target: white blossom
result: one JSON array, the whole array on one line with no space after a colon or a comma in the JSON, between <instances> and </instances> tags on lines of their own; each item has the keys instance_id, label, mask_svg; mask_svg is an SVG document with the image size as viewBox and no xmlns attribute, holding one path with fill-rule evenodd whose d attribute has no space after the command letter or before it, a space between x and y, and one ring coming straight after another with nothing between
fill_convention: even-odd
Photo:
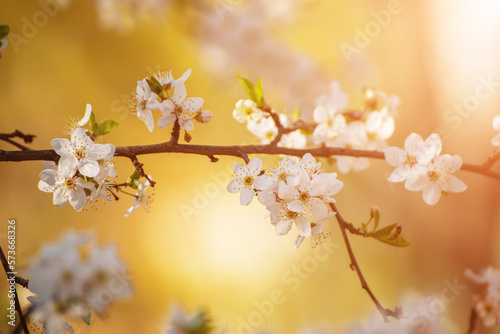
<instances>
[{"instance_id":1,"label":"white blossom","mask_svg":"<svg viewBox=\"0 0 500 334\"><path fill-rule=\"evenodd\" d=\"M423 190L423 198L426 203L430 205L437 204L442 192L464 192L467 188L464 182L460 180L452 174L458 170L459 170L462 165L462 158L457 155L453 156L446 154L433 159L427 166L426 174L422 175L411 176L405 183L405 187L409 190L414 191L419 191Z\"/></svg>"},{"instance_id":2,"label":"white blossom","mask_svg":"<svg viewBox=\"0 0 500 334\"><path fill-rule=\"evenodd\" d=\"M261 120L262 116L262 110L258 108L255 102L249 99L244 100L242 99L237 102L235 107L233 111L233 117L240 123L246 123L250 120L257 122Z\"/></svg>"},{"instance_id":3,"label":"white blossom","mask_svg":"<svg viewBox=\"0 0 500 334\"><path fill-rule=\"evenodd\" d=\"M137 100L137 104L136 113L139 119L145 122L146 126L151 133L154 128L154 119L152 111L160 109L160 104L158 95L156 93L152 92L146 79L144 79L137 82L136 95Z\"/></svg>"},{"instance_id":4,"label":"white blossom","mask_svg":"<svg viewBox=\"0 0 500 334\"><path fill-rule=\"evenodd\" d=\"M247 129L253 134L257 137L262 144L268 144L277 136L278 130L274 121L271 117L265 117L257 121L249 120L247 124Z\"/></svg>"},{"instance_id":5,"label":"white blossom","mask_svg":"<svg viewBox=\"0 0 500 334\"><path fill-rule=\"evenodd\" d=\"M480 295L474 296L474 307L478 315L482 319L484 327L489 327L498 326L500 323L500 270L497 269L490 266L484 270L479 274L474 273L470 269L466 269L465 276L475 283L485 286L484 292Z\"/></svg>"},{"instance_id":6,"label":"white blossom","mask_svg":"<svg viewBox=\"0 0 500 334\"><path fill-rule=\"evenodd\" d=\"M68 169L74 173L78 170L83 176L94 177L99 173L100 169L98 160L104 159L108 159L112 151L114 155L115 147L111 144L95 144L91 138L87 136L83 128L78 128L71 134L71 141L64 138L57 138L52 140L51 144L57 154L61 156L59 163L60 168Z\"/></svg>"},{"instance_id":7,"label":"white blossom","mask_svg":"<svg viewBox=\"0 0 500 334\"><path fill-rule=\"evenodd\" d=\"M186 100L187 92L183 81L178 81L176 83L172 97L161 102L159 108L163 115L158 121L158 127L164 128L176 120L178 120L181 127L186 131L190 131L194 128L193 119L196 115L197 111L201 108L204 102L203 98L187 98Z\"/></svg>"},{"instance_id":8,"label":"white blossom","mask_svg":"<svg viewBox=\"0 0 500 334\"><path fill-rule=\"evenodd\" d=\"M61 207L65 205L69 202L76 211L80 211L85 205L87 198L85 191L85 189L94 190L95 188L93 184L76 175L73 170L59 166L59 169L53 169L51 165L50 168L46 169L40 173L40 179L38 186L41 191L53 193L53 204Z\"/></svg>"},{"instance_id":9,"label":"white blossom","mask_svg":"<svg viewBox=\"0 0 500 334\"><path fill-rule=\"evenodd\" d=\"M32 304L33 312L32 316L34 321L42 324L44 333L60 334L64 331L73 333L73 328L67 324L68 320L76 320L89 317L92 311L102 314L108 305L115 299L129 297L131 290L127 277L118 277L126 275L125 265L116 257L115 247L111 246L107 248L96 248L88 249L89 235L78 235L70 233L65 236L55 245L44 246L41 256L32 262L27 273L30 278L29 290L37 295L27 298ZM82 257L82 252L86 250L90 251L90 256Z\"/></svg>"},{"instance_id":10,"label":"white blossom","mask_svg":"<svg viewBox=\"0 0 500 334\"><path fill-rule=\"evenodd\" d=\"M255 191L253 187L255 178L259 175L262 169L262 161L259 157L254 157L248 164L248 166L244 166L240 163L235 163L233 166L233 171L235 174L236 178L231 181L227 186L227 190L232 193L236 193L240 192L240 201L241 205L249 205L252 201L255 195Z\"/></svg>"},{"instance_id":11,"label":"white blossom","mask_svg":"<svg viewBox=\"0 0 500 334\"><path fill-rule=\"evenodd\" d=\"M498 115L494 117L493 122L493 127L495 131L500 132L500 115ZM500 147L500 133L498 133L491 141L491 143L493 146Z\"/></svg>"},{"instance_id":12,"label":"white blossom","mask_svg":"<svg viewBox=\"0 0 500 334\"><path fill-rule=\"evenodd\" d=\"M133 206L128 209L125 213L125 217L129 216L132 213L141 205L145 211L149 213L149 207L153 199L153 193L147 192L146 191L150 184L149 180L146 179L143 183L139 180L134 180L134 182L138 188L136 193L133 198Z\"/></svg>"},{"instance_id":13,"label":"white blossom","mask_svg":"<svg viewBox=\"0 0 500 334\"><path fill-rule=\"evenodd\" d=\"M440 138L437 134L432 134L424 141L420 135L413 133L409 135L405 141L405 150L397 147L389 147L384 150L386 161L392 166L397 167L390 176L388 180L392 182L402 182L412 176L418 176L426 173L426 166L434 157L438 156L441 151L442 145Z\"/></svg>"}]
</instances>

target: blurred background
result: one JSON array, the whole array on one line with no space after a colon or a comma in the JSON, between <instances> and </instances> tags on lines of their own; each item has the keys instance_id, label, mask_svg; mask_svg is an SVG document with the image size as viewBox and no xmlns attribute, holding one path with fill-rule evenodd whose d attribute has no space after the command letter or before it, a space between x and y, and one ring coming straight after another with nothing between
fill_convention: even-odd
<instances>
[{"instance_id":1,"label":"blurred background","mask_svg":"<svg viewBox=\"0 0 500 334\"><path fill-rule=\"evenodd\" d=\"M231 117L235 103L246 96L235 75L255 81L262 76L266 99L276 110L291 113L299 105L305 117L311 118L316 96L329 92L329 82L337 79L350 98L349 107L362 106L362 89L369 86L400 97L402 104L389 145L401 147L411 131L426 137L436 131L443 137L443 153L460 154L466 163L481 164L492 151L492 118L500 112L499 72L500 4L497 0L455 1L367 1L277 0L267 4L265 0L168 1L60 1L1 2L0 23L10 25L9 43L0 60L0 132L9 133L17 129L37 136L31 148L48 149L53 138L63 138L61 126L70 116L82 118L86 103L92 104L97 120L113 119L121 125L102 140L117 146L158 143L169 139L170 127L150 133L137 116L129 116L126 101L138 81L158 70L171 68L175 78L191 67L192 73L186 84L188 96L201 97L214 116L210 124L194 124L192 144L234 145L255 142L250 133ZM37 190L42 161L0 163L2 180L0 245L6 246L7 219L17 219L18 268L21 273L46 244L56 243L66 231L92 232L98 245L117 244L119 254L127 263L135 285L133 298L114 305L107 319L94 318L90 327L75 323L75 333L163 333L173 304L182 303L190 312L203 307L213 317L215 326L225 333L239 333L249 327L288 334L313 325L342 332L347 325L377 316L375 307L349 267L348 256L335 220L328 221L326 229L332 232L333 252L312 250L308 239L299 250L293 250L294 233L278 238L264 215L265 208L255 200L249 207L239 206L239 197L225 190L235 158L221 157L218 163L211 163L207 157L169 154L140 156L146 171L156 182L154 202L149 213L140 208L126 219L123 215L133 200L122 195L119 201L76 213L70 205L60 208L52 206L52 195ZM423 202L422 195L386 181L393 169L383 161L373 161L370 170L338 176L345 186L337 196L337 205L344 218L358 226L368 219L371 205L380 205L383 224L399 222L411 247L398 249L371 240L351 237L354 251L373 291L385 307L393 308L409 294L440 299L454 281L465 286L443 310L443 322L453 332L466 332L471 305L471 295L475 290L462 275L466 267L477 271L489 265L500 267L500 214L498 181L462 171L456 175L468 185L467 192L445 196L432 208ZM129 160L116 158L119 183L134 172ZM1 279L0 308L7 307L7 284ZM280 303L266 309L262 304L281 293ZM273 165L278 157L265 157L265 164ZM22 303L26 304L27 291L20 289ZM15 149L2 141L1 150ZM335 163L326 170L336 171Z\"/></svg>"}]
</instances>

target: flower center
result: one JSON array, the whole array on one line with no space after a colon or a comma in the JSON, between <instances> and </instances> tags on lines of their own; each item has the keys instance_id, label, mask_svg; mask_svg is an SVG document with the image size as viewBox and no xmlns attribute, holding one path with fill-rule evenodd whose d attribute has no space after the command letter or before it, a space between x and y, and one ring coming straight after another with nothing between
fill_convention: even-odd
<instances>
[{"instance_id":1,"label":"flower center","mask_svg":"<svg viewBox=\"0 0 500 334\"><path fill-rule=\"evenodd\" d=\"M287 176L286 172L283 172L278 175L278 180L281 181L285 181L286 183Z\"/></svg>"},{"instance_id":2,"label":"flower center","mask_svg":"<svg viewBox=\"0 0 500 334\"><path fill-rule=\"evenodd\" d=\"M86 153L85 155L85 151L82 147L81 149L77 150L75 153L76 158L79 160L80 160L85 157Z\"/></svg>"},{"instance_id":3,"label":"flower center","mask_svg":"<svg viewBox=\"0 0 500 334\"><path fill-rule=\"evenodd\" d=\"M408 155L407 153L406 157L405 164L412 166L416 164L417 164L417 160L415 156L411 155Z\"/></svg>"},{"instance_id":4,"label":"flower center","mask_svg":"<svg viewBox=\"0 0 500 334\"><path fill-rule=\"evenodd\" d=\"M303 192L301 192L299 196L299 199L304 202L305 202L309 199L309 195L307 193Z\"/></svg>"},{"instance_id":5,"label":"flower center","mask_svg":"<svg viewBox=\"0 0 500 334\"><path fill-rule=\"evenodd\" d=\"M178 117L179 116L182 114L183 110L182 106L178 105L176 105L175 108L175 113Z\"/></svg>"},{"instance_id":6,"label":"flower center","mask_svg":"<svg viewBox=\"0 0 500 334\"><path fill-rule=\"evenodd\" d=\"M75 187L76 186L76 182L75 182L74 178L68 177L64 182L65 186L70 189Z\"/></svg>"},{"instance_id":7,"label":"flower center","mask_svg":"<svg viewBox=\"0 0 500 334\"><path fill-rule=\"evenodd\" d=\"M439 179L440 174L434 171L430 171L429 173L428 171L428 176L431 182L437 182Z\"/></svg>"},{"instance_id":8,"label":"flower center","mask_svg":"<svg viewBox=\"0 0 500 334\"><path fill-rule=\"evenodd\" d=\"M250 116L252 115L253 111L253 109L248 107L244 109L244 114L249 117Z\"/></svg>"},{"instance_id":9,"label":"flower center","mask_svg":"<svg viewBox=\"0 0 500 334\"><path fill-rule=\"evenodd\" d=\"M247 186L251 186L253 183L253 178L250 176L246 176L243 180L244 185Z\"/></svg>"},{"instance_id":10,"label":"flower center","mask_svg":"<svg viewBox=\"0 0 500 334\"><path fill-rule=\"evenodd\" d=\"M285 216L289 219L292 220L296 218L297 218L298 214L297 212L292 211L288 210Z\"/></svg>"}]
</instances>

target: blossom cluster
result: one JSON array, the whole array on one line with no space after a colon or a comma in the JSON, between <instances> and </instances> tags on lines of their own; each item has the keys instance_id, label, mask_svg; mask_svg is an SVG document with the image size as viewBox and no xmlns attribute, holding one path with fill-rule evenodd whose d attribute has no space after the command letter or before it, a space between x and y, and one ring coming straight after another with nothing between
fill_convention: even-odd
<instances>
[{"instance_id":1,"label":"blossom cluster","mask_svg":"<svg viewBox=\"0 0 500 334\"><path fill-rule=\"evenodd\" d=\"M462 165L462 158L458 155L452 156L448 154L440 155L442 147L442 142L438 134L432 134L425 140L419 135L412 132L405 141L405 148L393 147L389 147L384 150L385 158L388 163L396 168L389 177L388 180L392 182L401 182L405 181L405 186L408 190L415 191L423 191L423 198L426 203L430 205L436 204L440 198L442 192L464 192L467 188L464 182L460 180L452 174L459 170Z\"/></svg>"},{"instance_id":2,"label":"blossom cluster","mask_svg":"<svg viewBox=\"0 0 500 334\"><path fill-rule=\"evenodd\" d=\"M477 314L482 320L485 327L492 327L500 325L500 270L490 267L489 267L480 274L476 274L469 269L465 270L465 275L472 281L477 284L484 285L486 286L482 294L474 296L475 306L474 307Z\"/></svg>"},{"instance_id":3,"label":"blossom cluster","mask_svg":"<svg viewBox=\"0 0 500 334\"><path fill-rule=\"evenodd\" d=\"M329 204L335 202L333 196L341 190L343 183L337 179L337 173L323 173L321 163L317 162L311 154L307 153L300 159L286 157L281 161L276 169L262 170L262 159L257 157L250 160L247 166L237 163L232 166L236 177L227 186L228 191L232 193L240 193L240 203L248 206L256 195L261 203L266 206L271 220L271 224L275 226L276 235L286 235L295 224L299 233L295 242L295 248L298 248L306 237L311 237L315 246L330 234L323 230L323 221L335 215L331 210Z\"/></svg>"},{"instance_id":4,"label":"blossom cluster","mask_svg":"<svg viewBox=\"0 0 500 334\"><path fill-rule=\"evenodd\" d=\"M35 322L43 326L43 333L53 333L58 334L64 331L73 333L73 328L66 322L82 318L88 325L93 310L97 315L104 315L113 300L130 297L132 291L125 266L122 261L117 258L115 247L92 247L88 245L90 236L69 233L60 240L58 244L44 247L39 258L32 262L28 270L29 282L29 290L37 295L28 297L28 299L32 304L31 316ZM84 252L87 256L83 257Z\"/></svg>"},{"instance_id":5,"label":"blossom cluster","mask_svg":"<svg viewBox=\"0 0 500 334\"><path fill-rule=\"evenodd\" d=\"M308 148L324 146L356 149L379 150L387 147L386 140L393 134L395 126L393 117L398 109L399 99L393 96L388 97L384 92L367 89L365 93L365 107L358 110L347 110L348 96L340 90L339 82L332 82L330 94L320 96L316 101L316 107L313 112L314 124L314 130L310 133L301 128L283 135L278 146L293 148ZM257 107L256 103L251 100L239 100L233 112L233 116L238 122L247 124L247 129L259 139L260 143L268 144L278 135L278 129L270 114ZM361 157L335 156L340 172L346 173L351 170L360 171L369 167L370 163L369 159ZM293 126L294 119L284 114L279 114L280 123L286 128Z\"/></svg>"},{"instance_id":6,"label":"blossom cluster","mask_svg":"<svg viewBox=\"0 0 500 334\"><path fill-rule=\"evenodd\" d=\"M208 123L211 119L213 115L210 111L200 109L205 101L201 98L187 98L187 93L184 82L189 78L191 71L189 68L180 78L174 80L170 70L156 73L154 76L138 81L135 95L132 100L133 104L132 109L132 114L136 114L140 120L144 121L149 131L152 132L155 125L155 120L153 116L153 111L160 111L162 115L158 120L157 125L163 129L167 126L177 121L185 131L190 131L194 129L193 120L203 123Z\"/></svg>"},{"instance_id":7,"label":"blossom cluster","mask_svg":"<svg viewBox=\"0 0 500 334\"><path fill-rule=\"evenodd\" d=\"M113 183L108 179L116 177L116 169L111 161L115 152L115 147L111 144L97 144L82 127L89 121L92 113L91 105L87 104L86 113L82 120L74 122L69 128L70 140L63 138L52 139L51 145L60 158L57 164L48 160L42 164L46 169L40 173L39 190L53 194L53 204L62 207L69 202L77 212L81 210L88 204L98 199L109 201L112 199L108 189Z\"/></svg>"}]
</instances>

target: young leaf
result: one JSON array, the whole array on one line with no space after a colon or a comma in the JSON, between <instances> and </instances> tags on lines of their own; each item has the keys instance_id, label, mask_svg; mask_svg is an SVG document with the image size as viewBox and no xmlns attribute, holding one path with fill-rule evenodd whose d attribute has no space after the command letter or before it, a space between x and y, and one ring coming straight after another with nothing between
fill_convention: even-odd
<instances>
[{"instance_id":1,"label":"young leaf","mask_svg":"<svg viewBox=\"0 0 500 334\"><path fill-rule=\"evenodd\" d=\"M399 224L395 223L382 228L376 231L371 232L367 234L363 225L363 230L366 234L366 236L371 237L380 241L387 244L397 247L406 247L411 244L405 240L401 235L401 227Z\"/></svg>"},{"instance_id":2,"label":"young leaf","mask_svg":"<svg viewBox=\"0 0 500 334\"><path fill-rule=\"evenodd\" d=\"M301 112L299 107L297 107L292 115L292 119L295 120L299 119L301 116Z\"/></svg>"},{"instance_id":3,"label":"young leaf","mask_svg":"<svg viewBox=\"0 0 500 334\"><path fill-rule=\"evenodd\" d=\"M136 169L133 174L127 179L127 182L132 188L137 189L138 189L138 187L136 183L135 184L135 180L139 180L140 179L140 175L138 173Z\"/></svg>"},{"instance_id":4,"label":"young leaf","mask_svg":"<svg viewBox=\"0 0 500 334\"><path fill-rule=\"evenodd\" d=\"M389 237L384 237L386 236L382 237L378 237L374 238L384 243L388 244L392 246L399 247L406 247L410 245L411 244L407 241L401 236Z\"/></svg>"},{"instance_id":5,"label":"young leaf","mask_svg":"<svg viewBox=\"0 0 500 334\"><path fill-rule=\"evenodd\" d=\"M242 85L246 92L248 96L248 98L257 104L257 107L262 107L264 104L262 81L260 77L259 78L257 84L258 85L255 85L249 80L245 78L238 76L237 77L238 79Z\"/></svg>"},{"instance_id":6,"label":"young leaf","mask_svg":"<svg viewBox=\"0 0 500 334\"><path fill-rule=\"evenodd\" d=\"M103 135L109 133L111 130L119 125L119 123L112 120L106 120L99 124L99 131L98 135Z\"/></svg>"},{"instance_id":7,"label":"young leaf","mask_svg":"<svg viewBox=\"0 0 500 334\"><path fill-rule=\"evenodd\" d=\"M99 130L99 126L97 122L95 120L95 116L93 112L92 111L89 120L90 130L91 134L97 134Z\"/></svg>"},{"instance_id":8,"label":"young leaf","mask_svg":"<svg viewBox=\"0 0 500 334\"><path fill-rule=\"evenodd\" d=\"M371 217L373 218L374 222L374 226L373 230L375 231L377 228L379 224L380 218L380 211L378 206L374 205L371 209Z\"/></svg>"},{"instance_id":9,"label":"young leaf","mask_svg":"<svg viewBox=\"0 0 500 334\"><path fill-rule=\"evenodd\" d=\"M8 36L6 35L8 35L10 31L10 27L7 25L0 25L0 39L2 39L6 37Z\"/></svg>"},{"instance_id":10,"label":"young leaf","mask_svg":"<svg viewBox=\"0 0 500 334\"><path fill-rule=\"evenodd\" d=\"M91 312L89 309L88 313L85 314L81 316L81 318L86 324L90 326L91 320Z\"/></svg>"},{"instance_id":11,"label":"young leaf","mask_svg":"<svg viewBox=\"0 0 500 334\"><path fill-rule=\"evenodd\" d=\"M158 95L160 95L162 91L162 87L161 85L154 76L150 76L152 77L146 79L147 82L151 90L152 91Z\"/></svg>"}]
</instances>

